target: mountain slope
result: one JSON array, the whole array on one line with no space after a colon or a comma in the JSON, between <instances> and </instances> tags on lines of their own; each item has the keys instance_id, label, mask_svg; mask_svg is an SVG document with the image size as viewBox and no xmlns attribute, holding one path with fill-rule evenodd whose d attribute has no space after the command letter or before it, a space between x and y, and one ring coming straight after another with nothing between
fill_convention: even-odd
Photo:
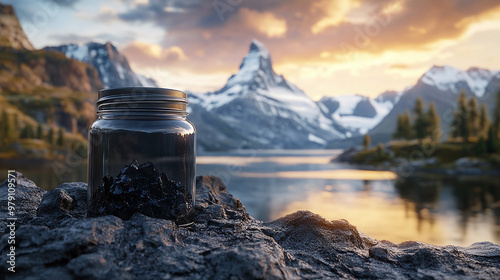
<instances>
[{"instance_id":1,"label":"mountain slope","mask_svg":"<svg viewBox=\"0 0 500 280\"><path fill-rule=\"evenodd\" d=\"M157 87L156 83L153 79L147 78L132 71L128 62L125 56L118 52L115 46L110 43L103 44L91 42L83 45L70 44L66 45L45 47L45 50L53 51L57 51L65 54L68 58L72 58L92 65L98 70L99 76L105 87L108 88L134 86Z\"/></svg>"},{"instance_id":2,"label":"mountain slope","mask_svg":"<svg viewBox=\"0 0 500 280\"><path fill-rule=\"evenodd\" d=\"M190 103L198 105L198 110L202 109L215 115L232 130L227 132L244 136L244 141L237 140L227 146L227 148L249 147L262 148L321 148L330 140L346 137L343 128L324 115L318 105L303 92L280 75L274 72L269 51L259 42L255 40L251 44L249 52L243 60L237 73L231 76L225 86L220 90L211 93L190 95ZM193 120L196 126L203 126L202 120ZM191 114L198 114L194 108ZM200 134L200 138L206 137Z\"/></svg>"}]
</instances>

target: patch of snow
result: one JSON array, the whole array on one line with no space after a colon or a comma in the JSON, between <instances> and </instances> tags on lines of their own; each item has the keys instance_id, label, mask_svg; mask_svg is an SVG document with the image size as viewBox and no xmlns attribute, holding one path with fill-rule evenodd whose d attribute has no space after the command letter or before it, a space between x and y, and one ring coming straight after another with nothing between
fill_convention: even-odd
<instances>
[{"instance_id":1,"label":"patch of snow","mask_svg":"<svg viewBox=\"0 0 500 280\"><path fill-rule=\"evenodd\" d=\"M308 140L312 142L319 143L317 144L325 145L327 142L324 140L313 134L309 133L308 136Z\"/></svg>"},{"instance_id":2,"label":"patch of snow","mask_svg":"<svg viewBox=\"0 0 500 280\"><path fill-rule=\"evenodd\" d=\"M81 45L71 44L67 46L67 48L65 54L67 57L81 61L83 61L87 62L88 60L88 46L86 45Z\"/></svg>"},{"instance_id":3,"label":"patch of snow","mask_svg":"<svg viewBox=\"0 0 500 280\"><path fill-rule=\"evenodd\" d=\"M118 63L114 63L114 65L116 69L121 80L124 80L125 78L125 71L122 66Z\"/></svg>"},{"instance_id":4,"label":"patch of snow","mask_svg":"<svg viewBox=\"0 0 500 280\"><path fill-rule=\"evenodd\" d=\"M335 113L336 114L345 115L349 115L353 114L356 107L359 102L367 98L367 97L362 96L358 95L347 95L343 96L339 96L334 98L339 102L339 107Z\"/></svg>"}]
</instances>

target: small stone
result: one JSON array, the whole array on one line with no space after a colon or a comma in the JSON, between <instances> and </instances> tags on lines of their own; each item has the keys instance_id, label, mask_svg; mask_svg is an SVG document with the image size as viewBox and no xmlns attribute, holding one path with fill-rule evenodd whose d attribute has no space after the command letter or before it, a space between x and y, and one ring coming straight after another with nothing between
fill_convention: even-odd
<instances>
[{"instance_id":1,"label":"small stone","mask_svg":"<svg viewBox=\"0 0 500 280\"><path fill-rule=\"evenodd\" d=\"M370 248L369 251L369 256L372 258L382 261L387 262L388 260L388 253L387 249L373 246L375 247Z\"/></svg>"},{"instance_id":2,"label":"small stone","mask_svg":"<svg viewBox=\"0 0 500 280\"><path fill-rule=\"evenodd\" d=\"M37 211L37 216L40 217L54 216L65 217L82 218L86 216L86 206L87 184L83 183L64 183L44 195L41 203Z\"/></svg>"}]
</instances>

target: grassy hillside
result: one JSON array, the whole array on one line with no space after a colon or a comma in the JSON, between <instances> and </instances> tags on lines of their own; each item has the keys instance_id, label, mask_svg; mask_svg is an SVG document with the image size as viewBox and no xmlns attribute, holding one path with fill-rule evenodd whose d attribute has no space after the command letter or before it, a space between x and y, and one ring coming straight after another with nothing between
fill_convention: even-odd
<instances>
[{"instance_id":1,"label":"grassy hillside","mask_svg":"<svg viewBox=\"0 0 500 280\"><path fill-rule=\"evenodd\" d=\"M0 135L2 139L0 143L0 158L5 160L24 159L33 159L56 160L66 156L69 152L86 157L86 136L88 128L95 118L95 101L97 96L96 91L102 87L95 68L82 62L66 58L63 54L38 50L15 49L7 47L0 47Z\"/></svg>"}]
</instances>

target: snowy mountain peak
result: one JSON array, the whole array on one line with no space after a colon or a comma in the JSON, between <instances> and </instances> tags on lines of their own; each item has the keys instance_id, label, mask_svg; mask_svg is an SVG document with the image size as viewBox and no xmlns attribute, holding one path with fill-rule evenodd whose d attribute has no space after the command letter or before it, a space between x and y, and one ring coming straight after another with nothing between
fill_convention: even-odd
<instances>
[{"instance_id":1,"label":"snowy mountain peak","mask_svg":"<svg viewBox=\"0 0 500 280\"><path fill-rule=\"evenodd\" d=\"M270 54L266 47L260 42L256 40L253 40L250 46L249 53L246 55L241 64L238 72L230 77L225 87L220 91L225 91L235 86L241 87L247 90L258 90L256 89L268 90L274 87L282 87L292 91L301 91L293 85L287 82L281 75L277 75L273 70L271 58Z\"/></svg>"},{"instance_id":2,"label":"snowy mountain peak","mask_svg":"<svg viewBox=\"0 0 500 280\"><path fill-rule=\"evenodd\" d=\"M107 89L108 88L134 86L156 87L157 85L155 81L133 72L125 56L120 53L112 43L108 42L104 44L91 42L81 45L71 44L52 47L46 47L45 50L62 52L69 58L85 62L94 66L98 71L99 77Z\"/></svg>"},{"instance_id":3,"label":"snowy mountain peak","mask_svg":"<svg viewBox=\"0 0 500 280\"><path fill-rule=\"evenodd\" d=\"M458 94L466 86L478 97L483 97L486 87L493 76L498 72L474 67L465 71L449 66L434 66L422 76L420 80L425 84L437 87L440 91L450 91Z\"/></svg>"},{"instance_id":4,"label":"snowy mountain peak","mask_svg":"<svg viewBox=\"0 0 500 280\"><path fill-rule=\"evenodd\" d=\"M259 41L255 39L253 39L251 44L250 47L250 52L258 52L262 54L263 56L268 57L269 57L269 52L267 48Z\"/></svg>"},{"instance_id":5,"label":"snowy mountain peak","mask_svg":"<svg viewBox=\"0 0 500 280\"><path fill-rule=\"evenodd\" d=\"M345 137L344 129L323 113L318 105L301 90L281 76L274 72L269 52L262 43L255 40L250 45L249 53L245 56L238 72L230 77L226 85L218 91L204 94L191 94L191 117L197 127L206 127L205 121L213 116L212 123L218 118L227 126L220 131L229 131L234 135L245 135L245 143L250 143L255 147L290 148L313 148L324 147L328 141ZM236 144L241 146L241 141Z\"/></svg>"}]
</instances>

